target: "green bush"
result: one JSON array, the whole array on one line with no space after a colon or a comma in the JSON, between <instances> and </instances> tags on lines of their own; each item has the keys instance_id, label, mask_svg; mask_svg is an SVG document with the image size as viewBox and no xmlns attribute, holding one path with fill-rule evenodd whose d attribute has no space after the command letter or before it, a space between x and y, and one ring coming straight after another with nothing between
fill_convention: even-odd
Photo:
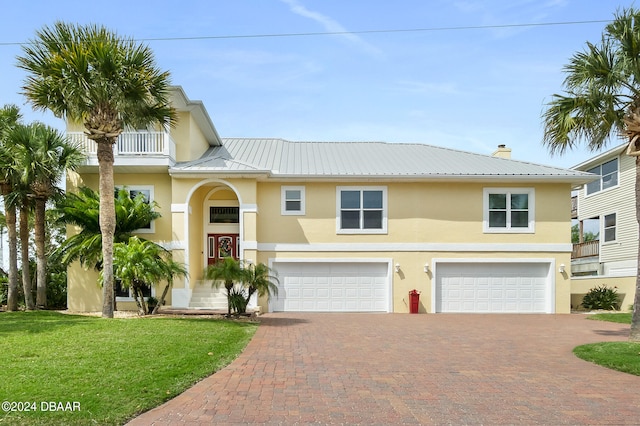
<instances>
[{"instance_id":1,"label":"green bush","mask_svg":"<svg viewBox=\"0 0 640 426\"><path fill-rule=\"evenodd\" d=\"M609 288L605 284L592 288L584 297L581 305L588 310L595 310L599 309L608 310L618 310L620 306L619 296L617 293L617 287Z\"/></svg>"},{"instance_id":2,"label":"green bush","mask_svg":"<svg viewBox=\"0 0 640 426\"><path fill-rule=\"evenodd\" d=\"M232 311L237 314L242 314L246 313L246 309L247 305L246 295L244 289L234 286L229 293L229 301L231 305Z\"/></svg>"}]
</instances>

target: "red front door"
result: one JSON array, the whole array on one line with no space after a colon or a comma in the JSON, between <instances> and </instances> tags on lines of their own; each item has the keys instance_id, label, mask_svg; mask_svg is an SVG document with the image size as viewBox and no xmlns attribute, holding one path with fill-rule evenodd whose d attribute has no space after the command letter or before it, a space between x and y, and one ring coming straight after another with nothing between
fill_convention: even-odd
<instances>
[{"instance_id":1,"label":"red front door","mask_svg":"<svg viewBox=\"0 0 640 426\"><path fill-rule=\"evenodd\" d=\"M210 265L226 257L233 257L234 259L238 259L239 247L238 248L239 240L239 234L208 234L207 240L208 254L208 264Z\"/></svg>"}]
</instances>

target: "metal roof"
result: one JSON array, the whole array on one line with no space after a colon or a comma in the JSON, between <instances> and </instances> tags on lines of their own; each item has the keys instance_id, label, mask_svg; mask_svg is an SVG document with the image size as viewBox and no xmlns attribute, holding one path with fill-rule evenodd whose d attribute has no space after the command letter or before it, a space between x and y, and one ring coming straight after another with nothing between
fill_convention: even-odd
<instances>
[{"instance_id":1,"label":"metal roof","mask_svg":"<svg viewBox=\"0 0 640 426\"><path fill-rule=\"evenodd\" d=\"M595 175L578 171L495 157L423 144L412 143L358 142L299 142L275 139L222 138L222 146L210 148L200 159L178 163L171 170L171 174L234 173L262 173L274 178L404 178L427 179L469 178L566 181L576 183L592 181Z\"/></svg>"}]
</instances>

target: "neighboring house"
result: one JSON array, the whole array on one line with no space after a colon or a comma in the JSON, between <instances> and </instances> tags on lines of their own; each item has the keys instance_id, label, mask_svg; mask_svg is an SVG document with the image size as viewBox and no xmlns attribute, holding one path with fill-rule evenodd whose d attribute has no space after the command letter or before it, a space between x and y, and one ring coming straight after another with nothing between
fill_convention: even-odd
<instances>
[{"instance_id":1,"label":"neighboring house","mask_svg":"<svg viewBox=\"0 0 640 426\"><path fill-rule=\"evenodd\" d=\"M279 273L280 290L277 298L257 301L263 311L409 312L409 291L421 291L420 312L521 312L564 313L570 311L570 198L572 187L594 180L588 173L510 160L510 149L500 146L493 157L421 144L366 142L293 142L280 139L220 139L201 102L189 101L179 86L172 95L180 119L177 127L156 133L136 132L123 134L116 148L115 183L135 191L142 191L159 204L162 216L141 233L172 248L175 258L188 266L189 279L174 283L169 302L172 307L226 307L224 298L202 279L204 267L226 256L268 264ZM97 275L76 265L69 270L69 309L79 311L101 310L101 293L96 283ZM89 161L70 181L70 186L86 185L96 188L98 180L95 149L88 143ZM117 300L120 310L131 305L124 292Z\"/></svg>"},{"instance_id":2,"label":"neighboring house","mask_svg":"<svg viewBox=\"0 0 640 426\"><path fill-rule=\"evenodd\" d=\"M573 198L572 217L578 220L581 238L574 246L571 265L572 279L572 305L576 308L581 302L582 297L591 288L601 285L618 288L618 292L623 298L621 308L626 309L633 303L637 271L638 237L638 223L636 217L635 194L635 158L625 155L626 143L587 160L573 167L576 171L586 171L600 176L600 178L584 185ZM582 242L582 236L588 230L599 235L596 241Z\"/></svg>"}]
</instances>

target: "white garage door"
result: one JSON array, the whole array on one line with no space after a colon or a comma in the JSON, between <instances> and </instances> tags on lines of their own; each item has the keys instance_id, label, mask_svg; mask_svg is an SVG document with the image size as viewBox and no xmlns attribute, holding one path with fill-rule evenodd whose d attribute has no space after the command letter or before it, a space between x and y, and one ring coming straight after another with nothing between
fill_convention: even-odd
<instances>
[{"instance_id":1,"label":"white garage door","mask_svg":"<svg viewBox=\"0 0 640 426\"><path fill-rule=\"evenodd\" d=\"M310 312L387 312L389 308L389 292L388 263L350 262L274 262L272 266L277 272L280 283L278 297L272 297L270 303L271 311Z\"/></svg>"},{"instance_id":2,"label":"white garage door","mask_svg":"<svg viewBox=\"0 0 640 426\"><path fill-rule=\"evenodd\" d=\"M547 299L550 295L549 263L438 263L436 267L436 312L514 313L539 313L552 312Z\"/></svg>"}]
</instances>

